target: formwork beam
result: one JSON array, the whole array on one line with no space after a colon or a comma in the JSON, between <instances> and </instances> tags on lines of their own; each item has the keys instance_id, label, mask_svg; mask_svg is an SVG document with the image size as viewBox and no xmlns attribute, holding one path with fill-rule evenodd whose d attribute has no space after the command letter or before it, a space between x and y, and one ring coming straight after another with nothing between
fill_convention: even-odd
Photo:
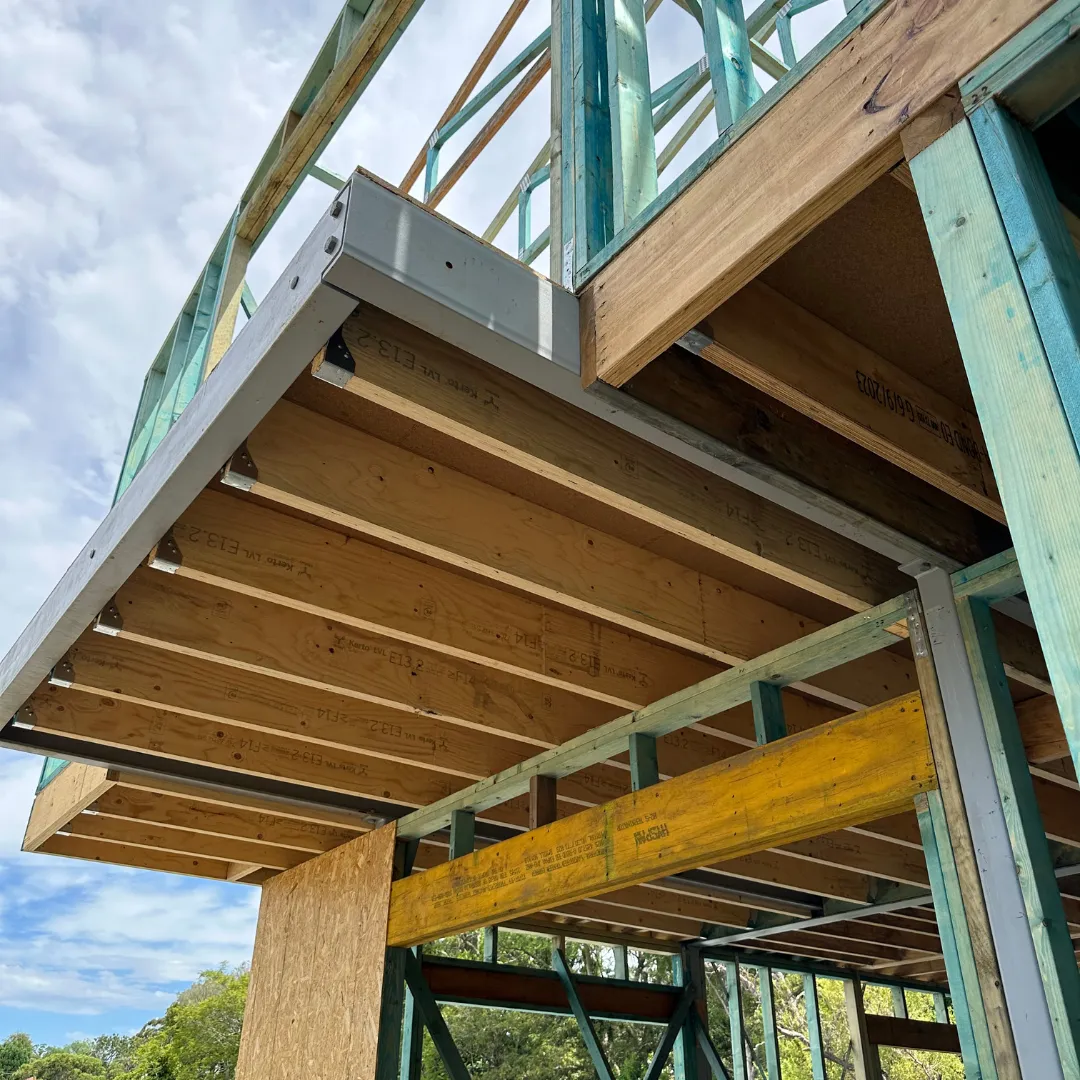
<instances>
[{"instance_id":1,"label":"formwork beam","mask_svg":"<svg viewBox=\"0 0 1080 1080\"><path fill-rule=\"evenodd\" d=\"M914 795L937 784L918 695L911 695L675 778L494 845L394 885L388 941L393 945L411 945L523 915L712 862L743 855L907 809Z\"/></svg>"}]
</instances>

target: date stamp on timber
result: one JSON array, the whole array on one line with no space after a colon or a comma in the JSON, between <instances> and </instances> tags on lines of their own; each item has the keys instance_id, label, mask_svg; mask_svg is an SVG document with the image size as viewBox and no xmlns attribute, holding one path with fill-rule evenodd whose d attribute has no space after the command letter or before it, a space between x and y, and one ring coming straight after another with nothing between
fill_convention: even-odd
<instances>
[{"instance_id":1,"label":"date stamp on timber","mask_svg":"<svg viewBox=\"0 0 1080 1080\"><path fill-rule=\"evenodd\" d=\"M660 819L658 812L647 812L617 823L613 832L602 828L589 833L549 845L534 844L522 853L515 852L494 861L479 874L472 868L460 874L451 874L444 887L430 898L435 909L445 908L464 900L480 899L519 886L527 888L529 880L553 875L582 866L593 861L602 862L607 869L622 858L636 858L642 849L670 836L669 823ZM630 848L618 834L629 834ZM595 876L601 880L607 875L601 870Z\"/></svg>"},{"instance_id":2,"label":"date stamp on timber","mask_svg":"<svg viewBox=\"0 0 1080 1080\"><path fill-rule=\"evenodd\" d=\"M978 443L968 432L957 429L926 408L885 384L881 380L859 370L855 370L856 386L860 393L874 401L883 408L905 419L954 448L973 461L982 464L983 452Z\"/></svg>"}]
</instances>

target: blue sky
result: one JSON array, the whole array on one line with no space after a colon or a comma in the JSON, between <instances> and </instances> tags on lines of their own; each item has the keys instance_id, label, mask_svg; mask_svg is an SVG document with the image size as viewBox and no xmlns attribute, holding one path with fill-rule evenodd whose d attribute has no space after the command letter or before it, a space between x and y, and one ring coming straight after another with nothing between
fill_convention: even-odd
<instances>
[{"instance_id":1,"label":"blue sky","mask_svg":"<svg viewBox=\"0 0 1080 1080\"><path fill-rule=\"evenodd\" d=\"M0 6L0 493L0 653L8 647L108 509L142 378L340 6L340 0L165 0L154 4L100 0L5 0ZM48 1043L141 1027L205 967L250 959L258 890L22 853L18 850L41 762L0 749L0 1039L18 1029ZM322 158L323 166L345 175L358 163L396 182L406 170L509 0L427 0L416 20ZM547 80L439 209L480 232L547 137ZM251 265L248 279L257 297L264 294L322 209L331 191L309 179ZM681 10L667 2L649 27L654 86L695 60L701 54L700 31ZM491 69L521 49L549 20L546 0L533 0ZM796 23L796 41L807 44L843 15L841 0ZM672 166L671 179L713 138L707 123ZM546 224L541 191L533 229ZM513 221L501 239L515 244ZM468 140L482 116L457 137Z\"/></svg>"}]
</instances>

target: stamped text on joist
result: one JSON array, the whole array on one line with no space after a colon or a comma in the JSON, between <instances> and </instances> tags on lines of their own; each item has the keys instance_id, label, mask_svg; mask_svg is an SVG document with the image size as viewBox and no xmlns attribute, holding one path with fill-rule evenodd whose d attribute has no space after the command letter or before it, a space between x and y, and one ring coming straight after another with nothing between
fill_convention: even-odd
<instances>
[{"instance_id":1,"label":"stamped text on joist","mask_svg":"<svg viewBox=\"0 0 1080 1080\"><path fill-rule=\"evenodd\" d=\"M395 883L391 896L388 944L410 945L499 922L727 858L734 858L904 810L917 793L937 786L920 699L916 693L634 793Z\"/></svg>"}]
</instances>

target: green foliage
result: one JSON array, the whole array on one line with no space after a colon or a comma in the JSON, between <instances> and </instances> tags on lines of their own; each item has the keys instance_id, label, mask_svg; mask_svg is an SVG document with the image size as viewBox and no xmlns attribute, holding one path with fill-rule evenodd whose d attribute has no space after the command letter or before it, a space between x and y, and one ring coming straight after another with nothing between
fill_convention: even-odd
<instances>
[{"instance_id":1,"label":"green foliage","mask_svg":"<svg viewBox=\"0 0 1080 1080\"><path fill-rule=\"evenodd\" d=\"M588 1080L596 1076L574 1018L515 1011L444 1006L443 1015L470 1075L477 1080ZM594 1027L617 1080L641 1080L647 1071L662 1032L656 1025L596 1021ZM550 937L501 931L499 941L499 961L507 965L552 969ZM565 946L569 965L574 974L613 977L615 970L615 955L612 947L571 941ZM632 980L668 984L672 982L671 957L630 949L627 974ZM464 934L425 946L425 954L475 960L482 957L482 935ZM431 1038L425 1033L423 1053L423 1080L446 1080L447 1075ZM662 1075L671 1080L670 1061Z\"/></svg>"},{"instance_id":2,"label":"green foliage","mask_svg":"<svg viewBox=\"0 0 1080 1080\"><path fill-rule=\"evenodd\" d=\"M24 1065L33 1059L35 1052L33 1043L29 1036L24 1033L14 1033L0 1044L0 1080L12 1080L15 1072Z\"/></svg>"},{"instance_id":3,"label":"green foliage","mask_svg":"<svg viewBox=\"0 0 1080 1080\"><path fill-rule=\"evenodd\" d=\"M140 1034L133 1065L119 1080L230 1080L234 1077L249 976L246 970L232 972L218 969L204 972L196 983L180 994L161 1020L152 1021Z\"/></svg>"},{"instance_id":4,"label":"green foliage","mask_svg":"<svg viewBox=\"0 0 1080 1080\"><path fill-rule=\"evenodd\" d=\"M0 1044L0 1080L234 1080L249 975L246 969L221 969L204 972L192 986L180 993L163 1017L151 1021L135 1036L105 1035L61 1048L35 1047L27 1035L14 1034ZM510 1010L445 1006L442 1013L473 1080L590 1080L595 1074L574 1018ZM803 976L773 971L772 985L783 1080L812 1080ZM657 1025L595 1021L596 1033L617 1080L643 1080L662 1032ZM843 985L839 979L820 977L817 982L827 1080L853 1080L853 1065ZM884 1048L880 1052L883 1080L963 1080L963 1068L958 1056ZM766 1078L759 970L742 964L739 969L743 1008L745 1051L755 1080ZM706 987L710 1033L723 1061L732 1061L725 966L706 962ZM549 937L504 931L499 936L499 960L504 964L551 970L553 945ZM614 977L616 953L612 947L570 941L566 946L568 964L577 975ZM630 980L670 985L675 981L672 957L631 949L626 960ZM472 932L425 945L426 955L481 960L483 936ZM446 1071L427 1032L422 1048L422 1080L446 1080ZM867 1013L892 1014L893 1003L889 988L868 985L864 999ZM909 991L906 995L907 1012L914 1019L935 1020L932 995ZM673 1071L670 1059L662 1076L671 1080Z\"/></svg>"},{"instance_id":5,"label":"green foliage","mask_svg":"<svg viewBox=\"0 0 1080 1080\"><path fill-rule=\"evenodd\" d=\"M53 1050L40 1057L35 1058L25 1063L13 1073L13 1080L25 1080L32 1077L36 1080L104 1080L106 1073L105 1065L97 1058L89 1054L76 1052L66 1050Z\"/></svg>"}]
</instances>

